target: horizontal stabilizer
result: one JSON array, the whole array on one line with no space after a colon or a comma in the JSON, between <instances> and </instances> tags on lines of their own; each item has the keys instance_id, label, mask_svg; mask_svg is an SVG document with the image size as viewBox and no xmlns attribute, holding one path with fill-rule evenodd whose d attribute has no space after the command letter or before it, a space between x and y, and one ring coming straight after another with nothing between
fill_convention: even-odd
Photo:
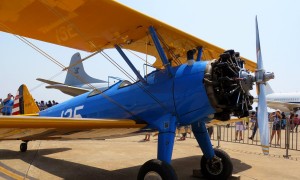
<instances>
[{"instance_id":1,"label":"horizontal stabilizer","mask_svg":"<svg viewBox=\"0 0 300 180\"><path fill-rule=\"evenodd\" d=\"M54 81L44 79L40 78L35 79L37 80L44 83L51 85L58 84L62 84L62 83Z\"/></svg>"},{"instance_id":2,"label":"horizontal stabilizer","mask_svg":"<svg viewBox=\"0 0 300 180\"><path fill-rule=\"evenodd\" d=\"M80 88L81 87L70 86L62 84L54 84L56 85L52 85L46 86L46 88L51 89L57 89L61 91L66 94L70 95L71 96L77 96L79 95L90 91L90 89Z\"/></svg>"}]
</instances>

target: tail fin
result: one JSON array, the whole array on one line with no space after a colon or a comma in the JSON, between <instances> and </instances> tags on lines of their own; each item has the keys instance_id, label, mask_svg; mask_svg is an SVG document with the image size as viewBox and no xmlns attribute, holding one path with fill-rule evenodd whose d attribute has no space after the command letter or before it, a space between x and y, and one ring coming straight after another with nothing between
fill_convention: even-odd
<instances>
[{"instance_id":1,"label":"tail fin","mask_svg":"<svg viewBox=\"0 0 300 180\"><path fill-rule=\"evenodd\" d=\"M39 112L39 109L30 93L29 93L28 89L26 85L22 84L19 88L15 97L14 102L12 113L12 115L27 114L35 114Z\"/></svg>"},{"instance_id":2,"label":"tail fin","mask_svg":"<svg viewBox=\"0 0 300 180\"><path fill-rule=\"evenodd\" d=\"M269 83L267 81L266 83L266 92L265 90L266 95L274 93L274 92Z\"/></svg>"},{"instance_id":3,"label":"tail fin","mask_svg":"<svg viewBox=\"0 0 300 180\"><path fill-rule=\"evenodd\" d=\"M65 84L73 86L76 85L84 84L84 82L82 82L74 76L74 74L77 75L83 79L87 82L92 83L104 83L107 81L100 80L92 77L87 74L84 69L82 62L78 63L81 59L80 53L75 53L72 57L70 63L70 67L72 67L68 70L67 75L65 80ZM71 70L74 73L70 73ZM74 65L75 64L77 65Z\"/></svg>"}]
</instances>

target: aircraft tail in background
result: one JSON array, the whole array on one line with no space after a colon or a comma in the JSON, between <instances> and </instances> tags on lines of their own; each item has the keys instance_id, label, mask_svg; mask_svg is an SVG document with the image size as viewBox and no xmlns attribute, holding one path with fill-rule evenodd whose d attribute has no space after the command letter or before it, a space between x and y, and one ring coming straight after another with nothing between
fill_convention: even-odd
<instances>
[{"instance_id":1,"label":"aircraft tail in background","mask_svg":"<svg viewBox=\"0 0 300 180\"><path fill-rule=\"evenodd\" d=\"M40 111L38 107L30 93L26 85L22 84L19 88L15 97L13 106L12 115L29 114L36 114Z\"/></svg>"},{"instance_id":2,"label":"aircraft tail in background","mask_svg":"<svg viewBox=\"0 0 300 180\"><path fill-rule=\"evenodd\" d=\"M265 90L266 95L271 94L275 93L274 92L269 83L267 81L266 86L266 92Z\"/></svg>"},{"instance_id":3,"label":"aircraft tail in background","mask_svg":"<svg viewBox=\"0 0 300 180\"><path fill-rule=\"evenodd\" d=\"M64 84L72 86L84 84L86 82L91 83L106 83L108 82L98 79L94 78L90 76L85 72L82 62L79 63L77 62L81 60L81 56L80 53L77 52L72 56L69 67L72 67L68 70L67 75ZM74 75L78 76L85 81L85 82L80 81L79 79L74 76ZM71 71L73 72L70 72Z\"/></svg>"},{"instance_id":4,"label":"aircraft tail in background","mask_svg":"<svg viewBox=\"0 0 300 180\"><path fill-rule=\"evenodd\" d=\"M90 76L85 72L84 67L81 61L81 58L80 53L75 53L72 57L70 63L65 80L65 82L63 83L53 81L40 78L37 78L38 81L49 84L46 88L59 90L62 92L71 96L76 96L90 91L92 88L86 85L86 83L92 84L94 88L98 88L102 91L108 88L108 82L103 80L97 79Z\"/></svg>"}]
</instances>

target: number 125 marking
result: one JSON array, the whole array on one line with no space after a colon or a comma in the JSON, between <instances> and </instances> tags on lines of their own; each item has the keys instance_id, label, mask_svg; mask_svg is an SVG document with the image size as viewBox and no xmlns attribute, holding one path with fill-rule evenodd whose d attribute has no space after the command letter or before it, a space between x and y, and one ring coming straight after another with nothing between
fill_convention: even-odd
<instances>
[{"instance_id":1,"label":"number 125 marking","mask_svg":"<svg viewBox=\"0 0 300 180\"><path fill-rule=\"evenodd\" d=\"M80 110L84 108L84 105L80 105L82 106L78 106L74 108L74 110L71 108L70 108L66 110L61 112L61 117L66 117L73 118L71 117L76 118L82 118L81 114L76 111Z\"/></svg>"}]
</instances>

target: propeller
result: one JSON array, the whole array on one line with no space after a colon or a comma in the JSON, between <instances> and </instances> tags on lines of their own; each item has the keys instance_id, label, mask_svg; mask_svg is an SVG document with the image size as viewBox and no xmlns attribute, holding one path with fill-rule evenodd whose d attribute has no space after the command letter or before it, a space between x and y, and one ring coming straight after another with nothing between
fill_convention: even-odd
<instances>
[{"instance_id":1,"label":"propeller","mask_svg":"<svg viewBox=\"0 0 300 180\"><path fill-rule=\"evenodd\" d=\"M266 82L271 79L274 79L274 73L266 72L265 71L263 65L261 50L260 43L259 32L258 28L257 15L256 17L256 45L257 65L257 69L255 73L255 79L257 87L258 99L258 107L257 118L260 135L261 144L263 153L266 155L270 154L269 153L269 137L268 118L267 106L266 102L265 89Z\"/></svg>"}]
</instances>

